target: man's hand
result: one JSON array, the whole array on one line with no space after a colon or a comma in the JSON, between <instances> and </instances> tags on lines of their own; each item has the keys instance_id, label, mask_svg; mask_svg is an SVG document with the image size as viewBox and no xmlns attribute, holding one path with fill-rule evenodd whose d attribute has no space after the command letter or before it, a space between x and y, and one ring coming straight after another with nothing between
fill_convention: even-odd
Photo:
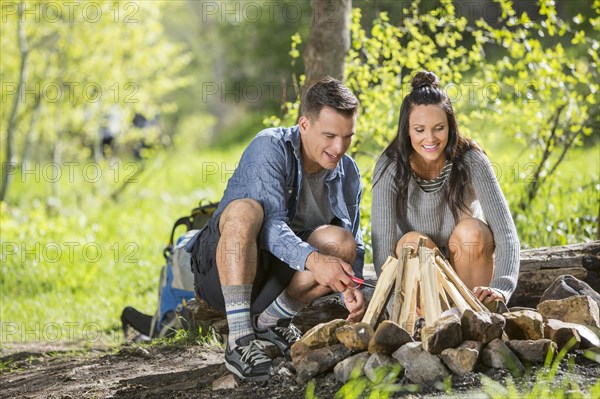
<instances>
[{"instance_id":1,"label":"man's hand","mask_svg":"<svg viewBox=\"0 0 600 399\"><path fill-rule=\"evenodd\" d=\"M350 313L347 318L347 321L352 322L360 322L362 319L366 310L366 307L364 295L359 289L349 288L343 292L344 303L346 307Z\"/></svg>"},{"instance_id":2,"label":"man's hand","mask_svg":"<svg viewBox=\"0 0 600 399\"><path fill-rule=\"evenodd\" d=\"M504 301L504 296L500 293L493 289L489 287L484 287L478 286L473 288L473 292L478 299L483 303L489 303L495 300L500 300Z\"/></svg>"},{"instance_id":3,"label":"man's hand","mask_svg":"<svg viewBox=\"0 0 600 399\"><path fill-rule=\"evenodd\" d=\"M336 292L345 292L348 287L354 286L354 284L348 275L354 275L351 265L336 257L322 254L318 252L314 251L307 257L306 264L306 269L312 272L315 280L319 285L329 287Z\"/></svg>"}]
</instances>

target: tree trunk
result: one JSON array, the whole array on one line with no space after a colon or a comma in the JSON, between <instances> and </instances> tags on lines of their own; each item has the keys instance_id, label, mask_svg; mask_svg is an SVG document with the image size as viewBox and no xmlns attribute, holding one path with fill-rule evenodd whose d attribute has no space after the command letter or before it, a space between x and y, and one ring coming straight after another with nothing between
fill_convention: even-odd
<instances>
[{"instance_id":1,"label":"tree trunk","mask_svg":"<svg viewBox=\"0 0 600 399\"><path fill-rule=\"evenodd\" d=\"M59 184L60 180L59 175L53 175L51 176L46 176L52 180L50 180L51 190L51 194L47 200L46 207L47 205L48 214L52 215L56 214L58 203L59 205ZM54 147L53 152L53 164L55 170L60 170L62 161L62 155L63 145L61 137L59 132L57 132L57 136ZM96 187L93 184L92 187Z\"/></svg>"},{"instance_id":2,"label":"tree trunk","mask_svg":"<svg viewBox=\"0 0 600 399\"><path fill-rule=\"evenodd\" d=\"M33 141L35 129L37 125L41 111L41 100L39 96L36 99L36 103L33 110L29 127L25 139L21 159L21 170L25 170L27 167L29 162L30 150L32 141ZM38 136L37 134L34 136Z\"/></svg>"},{"instance_id":3,"label":"tree trunk","mask_svg":"<svg viewBox=\"0 0 600 399\"><path fill-rule=\"evenodd\" d=\"M345 58L350 46L350 24L352 4L352 0L313 0L313 11L312 22L307 43L303 55L306 79L302 90L304 94L310 85L327 76L343 81L345 69Z\"/></svg>"},{"instance_id":4,"label":"tree trunk","mask_svg":"<svg viewBox=\"0 0 600 399\"><path fill-rule=\"evenodd\" d=\"M21 59L19 74L19 82L17 91L13 102L7 130L5 164L2 168L2 185L0 189L0 201L4 201L7 195L9 186L12 179L12 174L16 165L14 142L14 134L16 126L16 122L19 106L22 101L22 95L27 74L28 47L24 27L24 23L21 18L23 13L24 2L21 2L18 7L17 24L17 37L19 44L19 48Z\"/></svg>"}]
</instances>

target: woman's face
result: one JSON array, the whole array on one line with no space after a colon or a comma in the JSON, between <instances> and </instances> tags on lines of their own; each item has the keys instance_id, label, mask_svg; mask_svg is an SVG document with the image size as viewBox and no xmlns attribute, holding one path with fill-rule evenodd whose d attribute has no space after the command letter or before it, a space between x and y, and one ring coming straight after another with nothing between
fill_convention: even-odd
<instances>
[{"instance_id":1,"label":"woman's face","mask_svg":"<svg viewBox=\"0 0 600 399\"><path fill-rule=\"evenodd\" d=\"M444 110L440 107L436 105L416 105L411 111L409 115L409 134L413 151L414 149L412 162L424 165L445 161L445 149L448 142L449 129L447 116Z\"/></svg>"}]
</instances>

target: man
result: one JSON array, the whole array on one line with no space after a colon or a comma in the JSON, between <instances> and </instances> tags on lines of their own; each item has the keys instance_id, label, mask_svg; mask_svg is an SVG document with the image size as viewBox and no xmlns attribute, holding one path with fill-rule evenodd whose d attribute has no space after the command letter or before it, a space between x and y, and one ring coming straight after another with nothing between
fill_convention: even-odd
<instances>
[{"instance_id":1,"label":"man","mask_svg":"<svg viewBox=\"0 0 600 399\"><path fill-rule=\"evenodd\" d=\"M310 87L306 94L298 125L290 128L271 128L260 132L245 150L213 217L187 246L191 254L197 294L211 306L226 312L229 330L225 358L227 368L240 377L252 380L268 379L271 360L264 354L265 340L275 344L288 358L291 344L301 337L299 330L291 323L291 318L312 301L333 291L342 293L345 305L349 311L348 321L360 321L365 310L363 293L354 287L350 275L362 276L364 247L359 225L359 204L361 191L359 171L354 161L345 154L355 132L358 101L348 88L335 79L327 78Z\"/></svg>"}]
</instances>

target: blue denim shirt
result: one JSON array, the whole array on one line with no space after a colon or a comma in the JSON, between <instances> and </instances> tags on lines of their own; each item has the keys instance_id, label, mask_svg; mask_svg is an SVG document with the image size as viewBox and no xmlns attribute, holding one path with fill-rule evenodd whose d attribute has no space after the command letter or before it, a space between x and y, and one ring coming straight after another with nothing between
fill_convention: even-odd
<instances>
[{"instance_id":1,"label":"blue denim shirt","mask_svg":"<svg viewBox=\"0 0 600 399\"><path fill-rule=\"evenodd\" d=\"M218 217L229 203L239 198L252 198L262 205L265 215L265 219L259 237L260 248L267 250L296 270L304 270L307 256L318 249L301 240L291 229L290 224L296 212L302 176L302 169L299 126L287 128L271 128L261 131L246 148L237 167L228 183L222 199L213 217ZM359 204L362 192L359 169L351 157L344 155L336 167L329 174L325 182L332 213L338 218L342 227L352 232L357 245L356 258L352 269L358 277L362 277L365 250L360 227L360 217ZM202 231L188 243L186 249L191 250L194 241Z\"/></svg>"}]
</instances>

